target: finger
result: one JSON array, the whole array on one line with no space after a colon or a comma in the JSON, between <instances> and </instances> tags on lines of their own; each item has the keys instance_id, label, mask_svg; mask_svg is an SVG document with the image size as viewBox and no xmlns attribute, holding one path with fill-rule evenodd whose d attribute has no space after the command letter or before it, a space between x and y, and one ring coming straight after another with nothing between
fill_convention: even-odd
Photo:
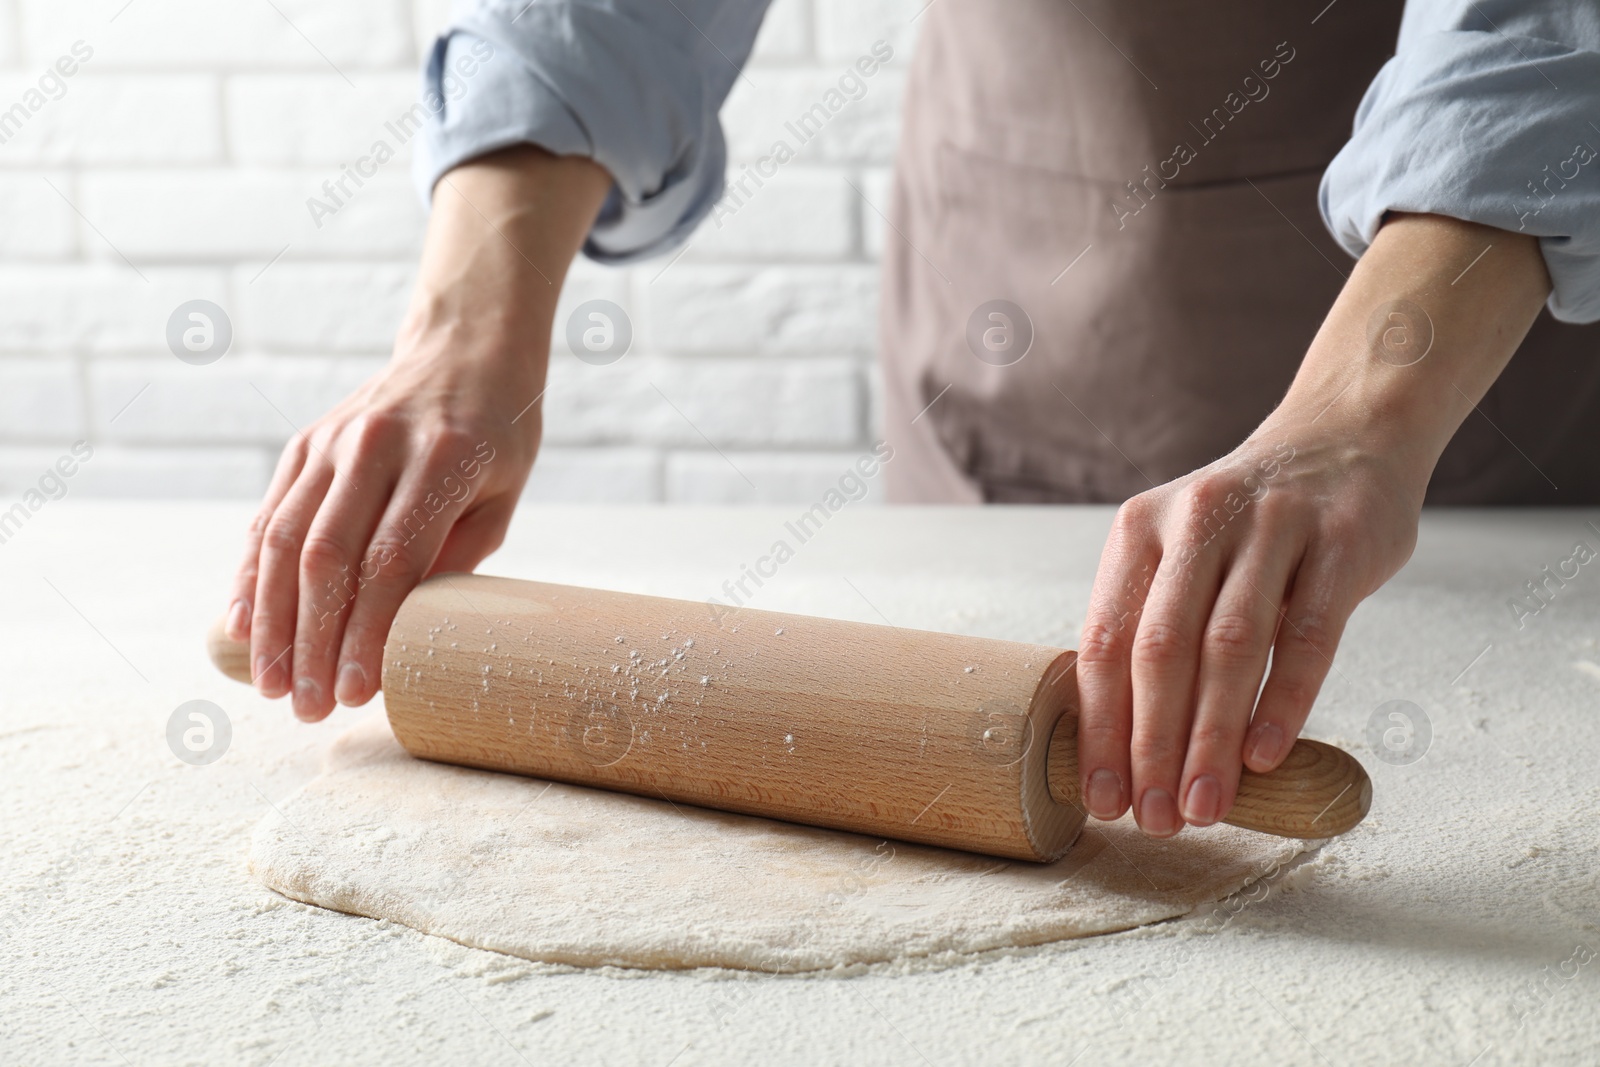
<instances>
[{"instance_id":1,"label":"finger","mask_svg":"<svg viewBox=\"0 0 1600 1067\"><path fill-rule=\"evenodd\" d=\"M1133 712L1130 750L1135 817L1141 829L1151 836L1167 838L1183 828L1177 805L1178 785L1188 743L1200 649L1200 636L1218 592L1225 545L1204 543L1204 537L1171 540L1158 572L1135 636L1130 660L1133 692Z\"/></svg>"},{"instance_id":2,"label":"finger","mask_svg":"<svg viewBox=\"0 0 1600 1067\"><path fill-rule=\"evenodd\" d=\"M1303 727L1332 662L1342 631L1359 598L1348 587L1348 570L1337 559L1325 553L1313 558L1309 550L1294 577L1286 608L1281 614L1269 675L1261 693L1242 751L1244 764L1257 773L1275 769L1288 752Z\"/></svg>"},{"instance_id":3,"label":"finger","mask_svg":"<svg viewBox=\"0 0 1600 1067\"><path fill-rule=\"evenodd\" d=\"M1261 537L1232 562L1202 637L1195 709L1179 790L1181 815L1188 824L1205 827L1221 819L1232 806L1242 766L1240 752L1277 630L1280 606L1302 546L1284 538Z\"/></svg>"},{"instance_id":4,"label":"finger","mask_svg":"<svg viewBox=\"0 0 1600 1067\"><path fill-rule=\"evenodd\" d=\"M1160 555L1153 514L1137 497L1120 508L1101 557L1080 640L1076 665L1080 704L1078 729L1080 793L1089 812L1099 820L1119 819L1131 801L1129 753L1132 716L1132 687L1129 664L1134 635Z\"/></svg>"},{"instance_id":5,"label":"finger","mask_svg":"<svg viewBox=\"0 0 1600 1067\"><path fill-rule=\"evenodd\" d=\"M471 572L502 543L516 506L517 499L514 495L506 494L481 503L465 514L451 529L437 557L429 570L429 575L447 572Z\"/></svg>"},{"instance_id":6,"label":"finger","mask_svg":"<svg viewBox=\"0 0 1600 1067\"><path fill-rule=\"evenodd\" d=\"M356 458L347 469L361 470L360 487L348 479L337 479L312 522L301 550L299 576L299 602L293 654L293 702L295 717L308 722L320 721L333 709L336 667L351 609L360 592L367 561L361 558L394 488L395 474L391 467L399 460L390 449L366 443L356 449Z\"/></svg>"},{"instance_id":7,"label":"finger","mask_svg":"<svg viewBox=\"0 0 1600 1067\"><path fill-rule=\"evenodd\" d=\"M292 674L292 652L296 623L300 550L312 519L321 504L335 473L329 463L320 456L313 454L263 530L251 641L252 670L259 692L272 699L283 695L289 690Z\"/></svg>"},{"instance_id":8,"label":"finger","mask_svg":"<svg viewBox=\"0 0 1600 1067\"><path fill-rule=\"evenodd\" d=\"M516 497L507 495L469 512L451 527L439 552L427 573L427 577L440 573L472 571L501 544L515 508ZM381 648L376 674L368 670L357 647L359 642L347 637L340 654L340 665L335 690L338 701L347 706L360 706L370 700L377 690L378 675L381 671ZM348 636L349 628L347 624L343 629Z\"/></svg>"},{"instance_id":9,"label":"finger","mask_svg":"<svg viewBox=\"0 0 1600 1067\"><path fill-rule=\"evenodd\" d=\"M341 648L336 696L342 704L358 705L371 698L379 686L384 645L391 625L405 596L430 572L453 525L459 505L447 502L435 512L427 504L444 500L433 488L449 470L446 465L429 463L426 467L414 465L403 474L375 531L366 554L372 577L364 581L349 616Z\"/></svg>"},{"instance_id":10,"label":"finger","mask_svg":"<svg viewBox=\"0 0 1600 1067\"><path fill-rule=\"evenodd\" d=\"M246 534L244 556L232 582L228 608L225 615L225 630L229 637L237 641L247 641L250 636L250 623L257 586L262 539L268 522L303 468L307 451L304 436L296 436L283 450L264 498Z\"/></svg>"}]
</instances>

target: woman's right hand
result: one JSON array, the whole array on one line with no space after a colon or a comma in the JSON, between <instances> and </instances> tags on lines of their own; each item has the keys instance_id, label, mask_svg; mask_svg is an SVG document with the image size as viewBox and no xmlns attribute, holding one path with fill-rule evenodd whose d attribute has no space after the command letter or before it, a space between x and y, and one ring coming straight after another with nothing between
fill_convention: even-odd
<instances>
[{"instance_id":1,"label":"woman's right hand","mask_svg":"<svg viewBox=\"0 0 1600 1067\"><path fill-rule=\"evenodd\" d=\"M252 676L261 694L275 698L291 692L297 718L320 721L337 702L356 706L370 699L379 686L383 645L401 602L416 584L434 572L471 570L502 541L537 452L552 319L561 282L609 187L610 179L594 162L519 146L451 170L438 184L417 286L390 365L286 445L260 510L252 521L224 620L229 637L249 641Z\"/></svg>"}]
</instances>

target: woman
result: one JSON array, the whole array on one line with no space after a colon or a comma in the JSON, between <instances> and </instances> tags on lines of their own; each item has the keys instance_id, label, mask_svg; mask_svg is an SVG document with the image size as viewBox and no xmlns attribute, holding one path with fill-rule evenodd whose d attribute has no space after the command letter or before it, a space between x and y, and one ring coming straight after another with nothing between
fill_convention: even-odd
<instances>
[{"instance_id":1,"label":"woman","mask_svg":"<svg viewBox=\"0 0 1600 1067\"><path fill-rule=\"evenodd\" d=\"M1080 640L1080 766L1088 809L1101 819L1128 811L1156 837L1220 820L1230 808L1241 767L1274 768L1304 724L1350 612L1406 562L1424 498L1443 503L1588 503L1600 498L1600 470L1583 436L1600 408L1600 372L1586 331L1556 323L1600 319L1600 127L1600 17L1561 2L1414 2L1347 0L1290 11L1265 0L1221 4L941 0L927 6L909 85L887 244L881 326L891 499L911 501L1121 501ZM435 44L425 78L440 104L418 164L433 210L416 293L390 368L288 446L251 534L227 619L234 637L250 636L258 686L310 721L374 695L386 629L406 592L429 572L472 568L499 543L537 448L553 303L574 254L622 263L681 245L721 196L725 158L717 116L766 8L762 0L481 0ZM406 525L439 482L488 444L473 496L428 523Z\"/></svg>"}]
</instances>

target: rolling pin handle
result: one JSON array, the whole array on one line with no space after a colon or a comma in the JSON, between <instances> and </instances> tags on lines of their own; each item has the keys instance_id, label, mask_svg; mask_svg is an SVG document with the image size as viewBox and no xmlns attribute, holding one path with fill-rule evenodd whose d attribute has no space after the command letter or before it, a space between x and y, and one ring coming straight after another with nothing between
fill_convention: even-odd
<instances>
[{"instance_id":1,"label":"rolling pin handle","mask_svg":"<svg viewBox=\"0 0 1600 1067\"><path fill-rule=\"evenodd\" d=\"M250 648L248 642L237 641L226 634L225 621L219 618L209 629L206 640L207 649L210 659L220 672L231 679L247 684L254 684L249 662Z\"/></svg>"},{"instance_id":2,"label":"rolling pin handle","mask_svg":"<svg viewBox=\"0 0 1600 1067\"><path fill-rule=\"evenodd\" d=\"M1315 740L1299 739L1277 769L1263 774L1243 769L1234 805L1222 822L1275 836L1312 839L1328 838L1343 834L1361 822L1370 808L1373 793L1370 779L1358 760L1341 749ZM1062 804L1080 805L1075 717L1064 715L1051 737L1049 757L1049 783L1052 796Z\"/></svg>"}]
</instances>

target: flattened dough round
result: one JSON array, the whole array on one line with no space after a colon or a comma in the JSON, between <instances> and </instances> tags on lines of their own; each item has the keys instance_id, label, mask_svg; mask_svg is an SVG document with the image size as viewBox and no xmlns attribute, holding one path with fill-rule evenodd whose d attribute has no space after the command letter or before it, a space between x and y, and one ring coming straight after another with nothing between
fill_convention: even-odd
<instances>
[{"instance_id":1,"label":"flattened dough round","mask_svg":"<svg viewBox=\"0 0 1600 1067\"><path fill-rule=\"evenodd\" d=\"M464 944L546 962L667 969L707 966L790 972L953 952L965 953L1087 936L1172 918L1236 891L1311 845L1217 825L1164 843L1148 841L1129 821L1092 825L1065 858L1051 865L1026 864L723 813L656 800L415 760L403 751L381 713L363 721L333 743L325 773L266 817L254 834L250 868L264 884L291 898L344 912L393 921Z\"/></svg>"}]
</instances>

